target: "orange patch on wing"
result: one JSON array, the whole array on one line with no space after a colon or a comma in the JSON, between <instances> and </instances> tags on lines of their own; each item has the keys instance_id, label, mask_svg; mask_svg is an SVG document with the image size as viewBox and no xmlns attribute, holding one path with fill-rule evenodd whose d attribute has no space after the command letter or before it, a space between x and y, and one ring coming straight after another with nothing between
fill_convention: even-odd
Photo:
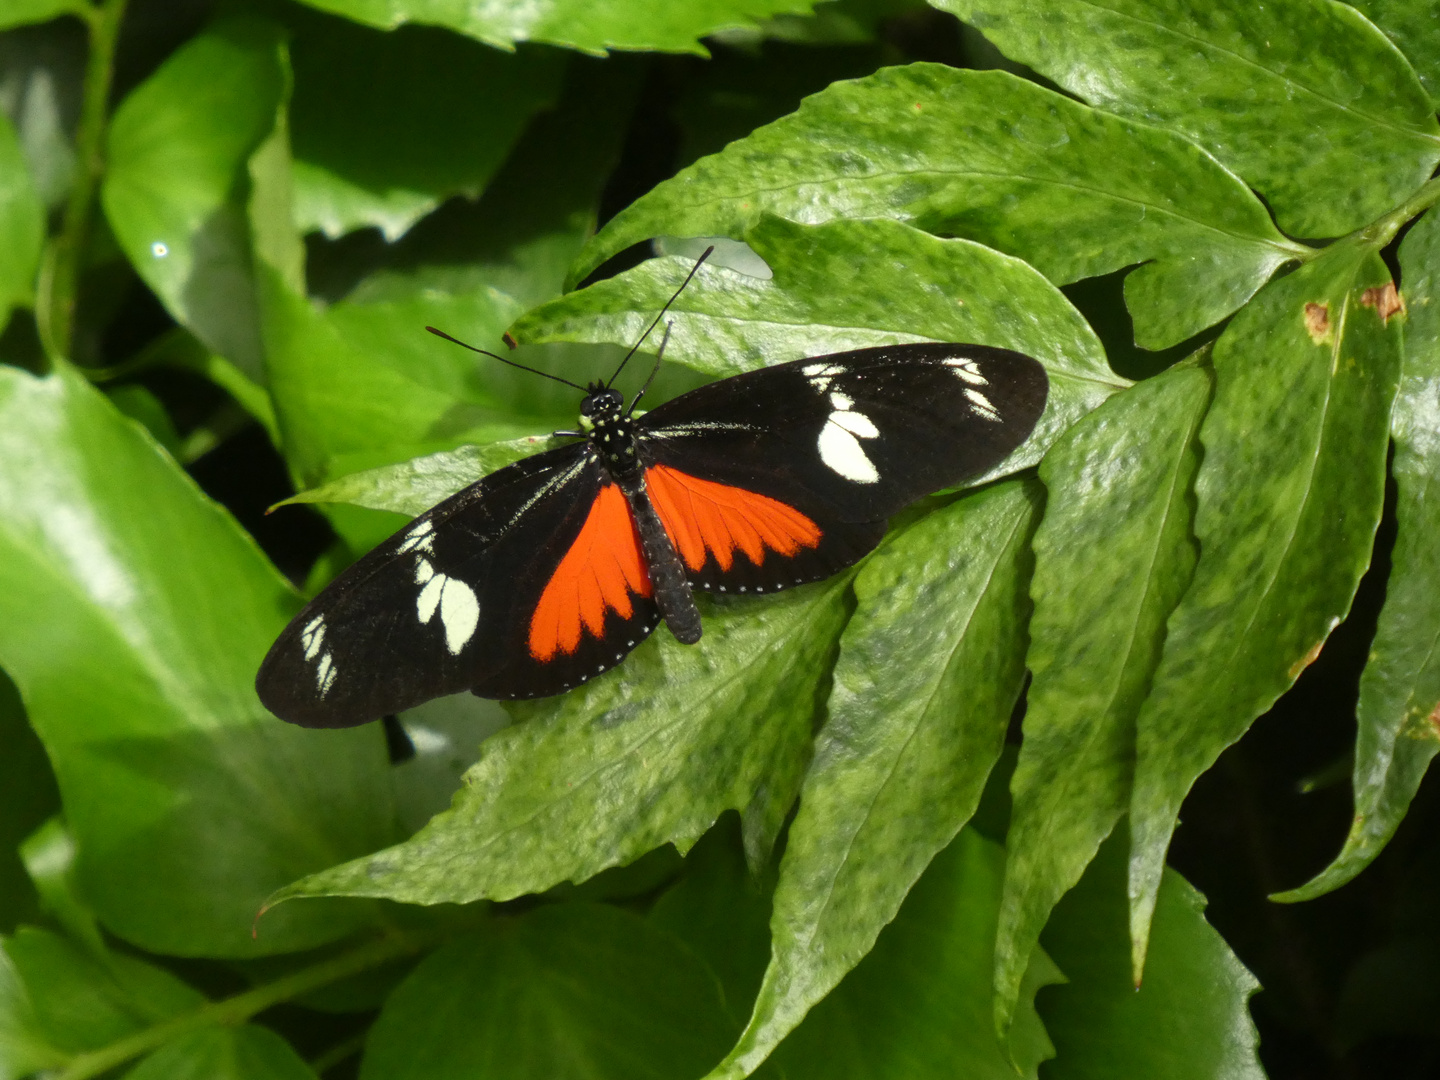
<instances>
[{"instance_id":1,"label":"orange patch on wing","mask_svg":"<svg viewBox=\"0 0 1440 1080\"><path fill-rule=\"evenodd\" d=\"M528 644L531 656L543 662L551 660L557 653L573 654L581 641L582 629L597 637L603 633L606 610L614 610L625 620L633 615L632 594L650 596L651 587L637 531L623 492L611 483L600 490L579 533L549 580L531 617Z\"/></svg>"},{"instance_id":2,"label":"orange patch on wing","mask_svg":"<svg viewBox=\"0 0 1440 1080\"><path fill-rule=\"evenodd\" d=\"M743 551L756 566L762 564L767 549L791 557L801 548L816 548L823 533L808 516L779 501L745 489L694 477L662 465L655 465L645 472L648 494L674 546L689 569L697 572L705 565L707 550L713 554L722 572L731 568L736 550Z\"/></svg>"}]
</instances>

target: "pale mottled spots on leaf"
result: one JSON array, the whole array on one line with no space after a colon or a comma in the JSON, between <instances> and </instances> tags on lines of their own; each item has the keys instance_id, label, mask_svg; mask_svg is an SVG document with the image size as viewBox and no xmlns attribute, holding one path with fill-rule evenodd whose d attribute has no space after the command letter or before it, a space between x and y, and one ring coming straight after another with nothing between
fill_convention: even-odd
<instances>
[{"instance_id":1,"label":"pale mottled spots on leaf","mask_svg":"<svg viewBox=\"0 0 1440 1080\"><path fill-rule=\"evenodd\" d=\"M1312 340L1317 344L1324 344L1330 340L1330 324L1328 308L1328 304L1309 302L1304 305L1304 321L1306 329Z\"/></svg>"},{"instance_id":2,"label":"pale mottled spots on leaf","mask_svg":"<svg viewBox=\"0 0 1440 1080\"><path fill-rule=\"evenodd\" d=\"M1393 282L1387 282L1384 286L1372 287L1365 290L1360 298L1363 307L1374 309L1387 326L1389 318L1396 313L1404 313L1406 309L1404 299L1395 287Z\"/></svg>"}]
</instances>

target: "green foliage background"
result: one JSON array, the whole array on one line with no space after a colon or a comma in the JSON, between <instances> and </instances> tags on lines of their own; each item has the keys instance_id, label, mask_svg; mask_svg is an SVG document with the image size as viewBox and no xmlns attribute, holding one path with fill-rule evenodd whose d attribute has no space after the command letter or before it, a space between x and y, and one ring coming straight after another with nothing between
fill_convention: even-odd
<instances>
[{"instance_id":1,"label":"green foliage background","mask_svg":"<svg viewBox=\"0 0 1440 1080\"><path fill-rule=\"evenodd\" d=\"M1440 733L1440 217L1440 14L1429 0L830 0L492 0L0 0L0 1053L0 1078L661 1078L1200 1077L1427 1075L1440 1061L1435 811L1421 784ZM427 323L488 346L511 334L521 360L579 382L611 370L709 242L719 249L679 300L657 397L773 362L893 341L969 341L1019 348L1047 366L1051 402L1028 443L967 491L938 494L897 518L880 548L850 572L774 599L704 601L705 641L688 649L659 631L616 671L570 695L508 709L462 695L359 730L312 732L280 724L254 698L255 667L303 598L414 514L573 423L574 394L436 342Z\"/></svg>"}]
</instances>

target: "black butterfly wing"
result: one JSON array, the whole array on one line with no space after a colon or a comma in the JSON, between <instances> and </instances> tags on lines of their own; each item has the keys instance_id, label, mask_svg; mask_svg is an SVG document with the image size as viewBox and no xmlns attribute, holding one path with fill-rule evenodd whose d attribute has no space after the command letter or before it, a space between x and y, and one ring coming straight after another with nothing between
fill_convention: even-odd
<instances>
[{"instance_id":1,"label":"black butterfly wing","mask_svg":"<svg viewBox=\"0 0 1440 1080\"><path fill-rule=\"evenodd\" d=\"M1024 441L1044 410L1049 384L1042 365L1021 353L985 346L924 343L866 349L785 363L710 384L657 407L639 421L648 489L695 586L718 591L765 591L822 578L857 560L878 542L889 516L922 496L987 472Z\"/></svg>"},{"instance_id":2,"label":"black butterfly wing","mask_svg":"<svg viewBox=\"0 0 1440 1080\"><path fill-rule=\"evenodd\" d=\"M612 505L613 491L589 447L579 444L545 452L502 469L432 508L351 566L306 606L274 643L257 676L257 690L264 705L281 718L312 728L350 726L406 709L438 696L472 689L490 697L529 697L558 693L615 663L635 644L653 628L659 616L644 581L631 596L601 596L599 633L570 634L541 658L532 647L532 624L541 596L599 506Z\"/></svg>"}]
</instances>

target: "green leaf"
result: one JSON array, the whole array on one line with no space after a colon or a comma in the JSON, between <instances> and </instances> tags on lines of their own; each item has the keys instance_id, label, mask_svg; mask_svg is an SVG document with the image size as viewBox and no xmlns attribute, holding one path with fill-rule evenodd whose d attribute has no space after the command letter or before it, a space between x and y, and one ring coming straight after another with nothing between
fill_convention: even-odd
<instances>
[{"instance_id":1,"label":"green leaf","mask_svg":"<svg viewBox=\"0 0 1440 1080\"><path fill-rule=\"evenodd\" d=\"M546 1080L560 1076L602 1080L693 1080L723 1052L734 1030L724 1010L718 983L702 962L674 938L626 910L603 905L570 903L546 906L517 918L495 918L484 929L446 945L421 963L388 1000L369 1037L360 1072L361 1080Z\"/></svg>"},{"instance_id":2,"label":"green leaf","mask_svg":"<svg viewBox=\"0 0 1440 1080\"><path fill-rule=\"evenodd\" d=\"M452 194L478 198L535 112L556 103L566 54L544 48L504 53L447 32L425 27L404 27L387 35L341 19L301 18L290 46L296 80L291 115L295 162L295 221L302 233L318 229L332 238L365 226L376 226L390 242Z\"/></svg>"},{"instance_id":3,"label":"green leaf","mask_svg":"<svg viewBox=\"0 0 1440 1080\"><path fill-rule=\"evenodd\" d=\"M1377 25L1408 58L1436 106L1440 108L1440 22L1429 0L1350 0L1350 6L1356 8Z\"/></svg>"},{"instance_id":4,"label":"green leaf","mask_svg":"<svg viewBox=\"0 0 1440 1080\"><path fill-rule=\"evenodd\" d=\"M1032 1003L1037 990L1064 977L1048 957L1037 948L1025 982L1024 1003L1007 1044L997 1041L991 1020L990 969L1005 855L1003 848L966 828L935 858L867 956L777 1049L773 1061L788 1080L876 1080L962 1077L1001 1080L1036 1077L1038 1064L1055 1053Z\"/></svg>"},{"instance_id":5,"label":"green leaf","mask_svg":"<svg viewBox=\"0 0 1440 1080\"><path fill-rule=\"evenodd\" d=\"M0 938L0 1080L20 1080L47 1069L63 1065L70 1057L66 1052L48 1043L40 1027L34 1004L24 980L9 957L4 940Z\"/></svg>"},{"instance_id":6,"label":"green leaf","mask_svg":"<svg viewBox=\"0 0 1440 1080\"><path fill-rule=\"evenodd\" d=\"M1109 1080L1118 1076L1163 1077L1167 1080L1265 1080L1256 1051L1259 1038L1247 1009L1247 1000L1260 986L1203 916L1206 899L1173 870L1166 869L1162 878L1144 983L1136 989L1127 960L1124 828L1107 842L1078 885L1059 902L1041 941L1066 976L1066 984L1044 989L1038 997L1039 1014L1056 1048L1056 1058L1045 1067L1049 1080Z\"/></svg>"},{"instance_id":7,"label":"green leaf","mask_svg":"<svg viewBox=\"0 0 1440 1080\"><path fill-rule=\"evenodd\" d=\"M1165 853L1182 800L1195 779L1296 680L1346 613L1368 562L1383 500L1389 419L1400 367L1400 326L1376 311L1390 280L1381 259L1365 244L1343 242L1295 273L1269 286L1230 325L1215 345L1216 396L1201 429L1203 461L1196 480L1196 534L1201 551L1192 584L1168 623L1164 649L1149 695L1137 719L1137 762L1132 803L1131 914L1134 968L1138 978Z\"/></svg>"},{"instance_id":8,"label":"green leaf","mask_svg":"<svg viewBox=\"0 0 1440 1080\"><path fill-rule=\"evenodd\" d=\"M166 1044L124 1075L125 1080L317 1080L316 1074L283 1038L269 1029L251 1023L237 1027L210 1028L186 1034Z\"/></svg>"},{"instance_id":9,"label":"green leaf","mask_svg":"<svg viewBox=\"0 0 1440 1080\"><path fill-rule=\"evenodd\" d=\"M416 516L497 469L545 449L550 441L548 436L534 435L480 446L468 445L395 464L349 474L327 484L302 492L276 505L298 503L342 503Z\"/></svg>"},{"instance_id":10,"label":"green leaf","mask_svg":"<svg viewBox=\"0 0 1440 1080\"><path fill-rule=\"evenodd\" d=\"M57 814L27 837L19 849L26 874L34 885L46 914L64 930L71 940L84 946L95 957L103 959L109 952L94 913L79 896L74 874L76 853L74 838Z\"/></svg>"},{"instance_id":11,"label":"green leaf","mask_svg":"<svg viewBox=\"0 0 1440 1080\"><path fill-rule=\"evenodd\" d=\"M266 649L298 606L298 599L227 513L205 499L175 464L67 365L45 378L0 368L0 535L0 663L14 679L54 767L79 851L78 885L107 927L128 940L162 953L240 956L310 947L343 936L367 916L360 908L282 912L252 940L250 927L266 893L296 876L382 846L394 836L387 767L379 728L337 734L309 732L275 722L254 697L253 676Z\"/></svg>"},{"instance_id":12,"label":"green leaf","mask_svg":"<svg viewBox=\"0 0 1440 1080\"><path fill-rule=\"evenodd\" d=\"M89 15L92 9L84 0L6 0L5 6L0 12L0 29L48 21L67 14L77 15L83 18Z\"/></svg>"},{"instance_id":13,"label":"green leaf","mask_svg":"<svg viewBox=\"0 0 1440 1080\"><path fill-rule=\"evenodd\" d=\"M33 292L45 231L45 210L34 184L14 128L6 116L0 112L0 332L4 329L12 307L29 302Z\"/></svg>"},{"instance_id":14,"label":"green leaf","mask_svg":"<svg viewBox=\"0 0 1440 1080\"><path fill-rule=\"evenodd\" d=\"M1030 536L1039 515L1039 491L1032 485L1010 482L956 501L891 537L855 578L858 609L842 637L828 712L788 838L771 916L772 959L746 1031L714 1076L747 1076L868 951L929 863L971 817L999 752L1023 679Z\"/></svg>"},{"instance_id":15,"label":"green leaf","mask_svg":"<svg viewBox=\"0 0 1440 1080\"><path fill-rule=\"evenodd\" d=\"M1259 199L1209 155L1178 135L1105 114L1003 72L966 71L918 62L833 86L803 102L799 111L696 163L648 193L606 224L571 271L576 281L615 252L657 235L727 235L738 240L766 212L809 223L842 217L895 218L932 232L967 237L1027 260L1057 285L1146 262L1127 279L1126 296L1136 320L1137 341L1151 349L1175 344L1243 305L1282 263L1307 252L1277 233ZM860 263L868 276L884 265L868 258ZM865 292L893 298L882 286Z\"/></svg>"},{"instance_id":16,"label":"green leaf","mask_svg":"<svg viewBox=\"0 0 1440 1080\"><path fill-rule=\"evenodd\" d=\"M981 31L1009 58L1025 64L1096 107L1179 132L1198 143L1267 197L1281 228L1292 236L1334 237L1358 228L1399 202L1430 175L1440 157L1440 124L1413 69L1377 28L1345 4L1312 0L1213 0L1199 5L1173 0L1052 0L1040 6L1025 0L933 0Z\"/></svg>"},{"instance_id":17,"label":"green leaf","mask_svg":"<svg viewBox=\"0 0 1440 1080\"><path fill-rule=\"evenodd\" d=\"M666 354L676 362L723 377L789 360L867 346L929 340L979 343L1007 347L1034 356L1046 366L1051 382L1046 410L1027 443L976 483L1033 465L1064 429L1126 383L1106 365L1103 348L1086 322L1055 287L1025 263L965 240L941 240L895 221L839 221L812 227L766 216L746 235L750 245L770 267L775 277L766 280L718 267L702 266L666 316L674 325ZM694 265L692 259L651 259L639 267L531 311L511 328L518 340L635 342Z\"/></svg>"},{"instance_id":18,"label":"green leaf","mask_svg":"<svg viewBox=\"0 0 1440 1080\"><path fill-rule=\"evenodd\" d=\"M288 74L281 31L269 22L247 17L223 20L185 44L121 103L110 125L106 173L102 194L106 216L127 258L173 316L211 349L233 363L250 379L264 381L244 193L246 160L274 128L277 110L287 94Z\"/></svg>"},{"instance_id":19,"label":"green leaf","mask_svg":"<svg viewBox=\"0 0 1440 1080\"><path fill-rule=\"evenodd\" d=\"M1434 542L1440 527L1440 215L1432 210L1407 234L1398 251L1409 317L1405 329L1403 366L1391 424L1395 447L1391 469L1396 483L1398 531L1385 600L1360 687L1354 771L1355 818L1342 850L1329 867L1302 887L1274 897L1285 900L1310 899L1339 887L1360 872L1385 846L1404 817L1433 756L1440 747L1440 546Z\"/></svg>"},{"instance_id":20,"label":"green leaf","mask_svg":"<svg viewBox=\"0 0 1440 1080\"><path fill-rule=\"evenodd\" d=\"M546 4L475 3L470 0L305 0L312 6L387 30L410 21L440 25L505 49L517 42L534 41L560 45L599 55L610 49L685 52L708 56L699 39L727 29L751 27L776 13L808 14L815 0L697 0L679 5L660 0L552 0Z\"/></svg>"},{"instance_id":21,"label":"green leaf","mask_svg":"<svg viewBox=\"0 0 1440 1080\"><path fill-rule=\"evenodd\" d=\"M67 1054L96 1049L203 1004L203 996L164 970L118 952L97 956L56 933L24 926L2 945L8 965L24 987L34 1034L49 1046Z\"/></svg>"},{"instance_id":22,"label":"green leaf","mask_svg":"<svg viewBox=\"0 0 1440 1080\"><path fill-rule=\"evenodd\" d=\"M0 787L0 933L9 933L21 921L35 921L38 915L38 897L21 864L17 851L20 842L59 809L59 794L44 749L28 722L17 690L6 675L0 671ZM6 1075L0 1067L0 1077Z\"/></svg>"},{"instance_id":23,"label":"green leaf","mask_svg":"<svg viewBox=\"0 0 1440 1080\"><path fill-rule=\"evenodd\" d=\"M626 79L595 64L573 64L560 119L541 117L514 154L528 173L523 179L503 169L474 211L438 238L423 224L395 246L398 264L374 274L337 303L322 308L302 295L293 272L269 250L260 250L260 290L267 365L287 459L305 483L314 484L350 472L464 444L516 438L574 423L574 392L554 393L545 380L486 361L423 332L431 324L485 347L498 346L504 329L525 307L558 293L563 267L591 228L605 163L624 129L612 99L626 100ZM521 353L518 362L563 370L572 381L582 381L594 360L559 354L541 358ZM278 158L262 168L255 163L256 191L289 186L284 162ZM551 164L567 178L535 195L534 176ZM602 359L607 373L615 366L608 356Z\"/></svg>"},{"instance_id":24,"label":"green leaf","mask_svg":"<svg viewBox=\"0 0 1440 1080\"><path fill-rule=\"evenodd\" d=\"M1035 944L1055 902L1076 882L1129 803L1135 750L1135 720L1159 658L1167 619L1191 578L1196 556L1191 530L1190 492L1199 458L1195 435L1209 400L1212 382L1207 371L1188 365L1139 384L1080 420L1048 453L1039 471L1047 492L1045 515L1034 539L1036 566L1031 592L1035 605L1027 663L1034 677L1027 696L1024 737L1011 787L1013 803L995 975L997 1024L1004 1030Z\"/></svg>"},{"instance_id":25,"label":"green leaf","mask_svg":"<svg viewBox=\"0 0 1440 1080\"><path fill-rule=\"evenodd\" d=\"M725 809L740 809L746 820L747 848L762 859L793 800L810 753L811 723L831 651L845 619L849 573L764 599L701 602L706 634L699 646L681 646L662 628L615 670L560 698L511 708L521 722L489 738L452 807L404 844L302 880L277 894L276 901L298 896L341 895L383 896L411 903L465 902L481 898L508 899L568 880L578 882L669 842L686 851Z\"/></svg>"}]
</instances>

